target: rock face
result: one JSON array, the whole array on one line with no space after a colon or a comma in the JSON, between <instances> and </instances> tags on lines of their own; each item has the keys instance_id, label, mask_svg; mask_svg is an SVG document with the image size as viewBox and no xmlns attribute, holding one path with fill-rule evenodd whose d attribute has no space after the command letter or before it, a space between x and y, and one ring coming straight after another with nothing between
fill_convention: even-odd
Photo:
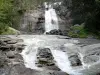
<instances>
[{"instance_id":1,"label":"rock face","mask_svg":"<svg viewBox=\"0 0 100 75\"><path fill-rule=\"evenodd\" d=\"M56 30L51 30L50 32L46 32L46 34L51 35L63 35L62 31L60 30L54 29Z\"/></svg>"},{"instance_id":2,"label":"rock face","mask_svg":"<svg viewBox=\"0 0 100 75\"><path fill-rule=\"evenodd\" d=\"M38 48L37 58L37 62L36 63L38 67L45 67L52 70L60 70L55 64L54 58L53 57L49 48Z\"/></svg>"},{"instance_id":3,"label":"rock face","mask_svg":"<svg viewBox=\"0 0 100 75\"><path fill-rule=\"evenodd\" d=\"M44 32L44 19L45 21L44 17L44 13L42 12L44 12L42 7L40 8L39 8L35 10L30 10L26 12L25 13L21 20L20 27L20 29L19 29L22 33L23 34L43 34Z\"/></svg>"}]
</instances>

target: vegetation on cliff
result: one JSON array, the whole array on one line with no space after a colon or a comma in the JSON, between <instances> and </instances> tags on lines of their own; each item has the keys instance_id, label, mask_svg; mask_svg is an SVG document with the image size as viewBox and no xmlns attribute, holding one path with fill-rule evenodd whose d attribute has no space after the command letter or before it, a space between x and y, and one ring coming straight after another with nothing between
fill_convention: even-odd
<instances>
[{"instance_id":1,"label":"vegetation on cliff","mask_svg":"<svg viewBox=\"0 0 100 75\"><path fill-rule=\"evenodd\" d=\"M71 15L73 19L73 25L78 24L80 24L84 23L84 29L90 33L97 34L95 35L100 35L100 20L99 22L100 18L100 0L72 0L72 4L69 9L73 12L72 13ZM67 0L66 0L64 1L69 1Z\"/></svg>"},{"instance_id":2,"label":"vegetation on cliff","mask_svg":"<svg viewBox=\"0 0 100 75\"><path fill-rule=\"evenodd\" d=\"M100 35L100 20L99 22L100 18L100 0L58 0L58 1L62 1L64 6L66 6L67 7L65 11L66 13L64 16L67 15L67 9L68 11L69 9L72 13L71 14L72 20L73 18L73 25L77 24L82 25L80 24L84 23L84 25L83 29L87 32L93 33L97 35ZM12 28L18 29L19 27L21 17L25 11L26 12L28 10L32 10L38 8L36 7L42 4L43 4L44 1L55 1L57 0L0 0L0 34L2 34L8 31L9 29L9 27L14 27Z\"/></svg>"},{"instance_id":3,"label":"vegetation on cliff","mask_svg":"<svg viewBox=\"0 0 100 75\"><path fill-rule=\"evenodd\" d=\"M42 4L42 2L46 1L44 0L0 0L0 34L4 34L5 33L9 34L14 34L14 31L10 30L12 29L8 27L11 27L17 29L18 29L20 24L20 20L23 15L23 13L29 10L31 10L36 9L38 5ZM12 33L11 32L9 33L8 31L12 31Z\"/></svg>"}]
</instances>

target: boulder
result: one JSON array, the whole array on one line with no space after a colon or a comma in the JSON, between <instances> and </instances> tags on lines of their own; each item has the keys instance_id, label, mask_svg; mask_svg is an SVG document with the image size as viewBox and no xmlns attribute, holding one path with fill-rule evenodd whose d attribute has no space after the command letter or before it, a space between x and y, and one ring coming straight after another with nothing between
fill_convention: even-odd
<instances>
[{"instance_id":1,"label":"boulder","mask_svg":"<svg viewBox=\"0 0 100 75\"><path fill-rule=\"evenodd\" d=\"M14 58L16 53L14 52L16 51L10 51L6 53L7 57L10 58Z\"/></svg>"},{"instance_id":2,"label":"boulder","mask_svg":"<svg viewBox=\"0 0 100 75\"><path fill-rule=\"evenodd\" d=\"M53 30L49 31L51 32L46 32L46 34L51 35L63 35L62 31L60 30L55 29Z\"/></svg>"},{"instance_id":3,"label":"boulder","mask_svg":"<svg viewBox=\"0 0 100 75\"><path fill-rule=\"evenodd\" d=\"M82 64L78 56L79 55L72 55L69 57L69 61L70 61L72 66L81 66Z\"/></svg>"},{"instance_id":4,"label":"boulder","mask_svg":"<svg viewBox=\"0 0 100 75\"><path fill-rule=\"evenodd\" d=\"M35 63L38 67L39 65L50 67L48 66L53 66L51 67L55 66L54 60L52 59L54 59L49 48L38 48L37 57L37 62ZM42 66L40 66L40 67L41 67Z\"/></svg>"},{"instance_id":5,"label":"boulder","mask_svg":"<svg viewBox=\"0 0 100 75\"><path fill-rule=\"evenodd\" d=\"M38 54L37 52L38 57L43 58L44 58L52 60L53 58L53 57L49 48L38 48Z\"/></svg>"}]
</instances>

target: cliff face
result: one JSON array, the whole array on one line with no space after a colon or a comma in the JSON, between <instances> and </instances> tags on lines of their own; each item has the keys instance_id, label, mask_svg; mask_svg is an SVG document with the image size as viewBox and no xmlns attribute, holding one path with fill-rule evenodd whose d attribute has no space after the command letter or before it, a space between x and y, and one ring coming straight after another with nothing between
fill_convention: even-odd
<instances>
[{"instance_id":1,"label":"cliff face","mask_svg":"<svg viewBox=\"0 0 100 75\"><path fill-rule=\"evenodd\" d=\"M20 29L19 29L22 33L23 34L43 34L44 32L44 18L43 14L44 16L42 9L39 9L35 10L30 10L24 13L23 17L22 17L20 25Z\"/></svg>"},{"instance_id":2,"label":"cliff face","mask_svg":"<svg viewBox=\"0 0 100 75\"><path fill-rule=\"evenodd\" d=\"M15 3L19 3L18 9L20 13L21 12L24 10L25 10L20 17L20 21L17 22L17 27L18 25L17 29L22 32L20 33L23 34L36 34L36 33L40 34L44 32L44 28L43 30L44 26L43 28L44 23L43 25L44 21L44 15L43 17L44 13L42 5L43 7L43 2L46 0L21 0L23 1L17 0L19 1L15 1ZM15 27L14 27L15 29L17 28Z\"/></svg>"},{"instance_id":3,"label":"cliff face","mask_svg":"<svg viewBox=\"0 0 100 75\"><path fill-rule=\"evenodd\" d=\"M45 17L44 19L45 12L44 5L43 5L45 1L46 0L38 1L34 1L30 2L30 0L29 0L27 4L26 2L26 5L25 4L25 3L24 3L26 10L21 19L19 29L20 30L22 34L43 34L45 31L45 23L44 25L45 21ZM56 0L58 1L54 0L48 0L49 2L49 3L53 4L53 8L55 9L58 16L58 21L60 30L62 31L64 35L67 35L67 33L69 30L72 23L72 19L70 15L71 15L71 10L69 10L69 8L71 4L72 3L67 1L61 0L63 1L59 0L60 1ZM31 3L36 2L33 4ZM27 2L27 0L25 1ZM31 5L28 5L29 4Z\"/></svg>"}]
</instances>

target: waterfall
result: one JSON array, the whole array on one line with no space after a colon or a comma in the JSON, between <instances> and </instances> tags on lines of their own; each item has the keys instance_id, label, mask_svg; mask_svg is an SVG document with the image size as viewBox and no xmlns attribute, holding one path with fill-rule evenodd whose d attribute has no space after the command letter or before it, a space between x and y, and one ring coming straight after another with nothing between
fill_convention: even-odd
<instances>
[{"instance_id":1,"label":"waterfall","mask_svg":"<svg viewBox=\"0 0 100 75\"><path fill-rule=\"evenodd\" d=\"M58 31L59 27L58 24L58 20L57 15L55 9L54 10L51 4L48 5L46 2L45 4L45 32L50 32L52 30L57 29Z\"/></svg>"}]
</instances>

